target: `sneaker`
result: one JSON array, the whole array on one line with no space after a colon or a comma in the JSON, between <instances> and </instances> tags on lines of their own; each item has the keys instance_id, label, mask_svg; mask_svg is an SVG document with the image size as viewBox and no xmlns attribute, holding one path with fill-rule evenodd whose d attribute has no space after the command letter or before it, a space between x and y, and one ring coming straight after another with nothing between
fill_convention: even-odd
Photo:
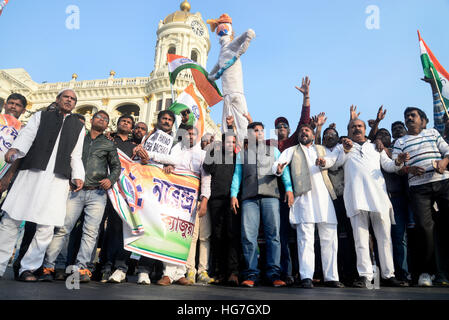
<instances>
[{"instance_id":1,"label":"sneaker","mask_svg":"<svg viewBox=\"0 0 449 320\"><path fill-rule=\"evenodd\" d=\"M187 280L188 280L190 284L195 284L196 273L195 270L191 269L189 269L187 273Z\"/></svg>"},{"instance_id":2,"label":"sneaker","mask_svg":"<svg viewBox=\"0 0 449 320\"><path fill-rule=\"evenodd\" d=\"M55 280L60 281L64 281L66 278L66 274L64 269L55 269L54 281Z\"/></svg>"},{"instance_id":3,"label":"sneaker","mask_svg":"<svg viewBox=\"0 0 449 320\"><path fill-rule=\"evenodd\" d=\"M272 286L275 287L285 287L286 285L287 284L283 281L279 279L278 280L274 280L272 283Z\"/></svg>"},{"instance_id":4,"label":"sneaker","mask_svg":"<svg viewBox=\"0 0 449 320\"><path fill-rule=\"evenodd\" d=\"M246 287L253 288L255 284L253 280L246 280L242 282L241 285L241 286Z\"/></svg>"},{"instance_id":5,"label":"sneaker","mask_svg":"<svg viewBox=\"0 0 449 320\"><path fill-rule=\"evenodd\" d=\"M420 275L418 282L418 286L423 287L431 287L432 285L432 281L431 277L428 273L424 273Z\"/></svg>"},{"instance_id":6,"label":"sneaker","mask_svg":"<svg viewBox=\"0 0 449 320\"><path fill-rule=\"evenodd\" d=\"M151 283L151 281L149 277L148 273L142 272L138 274L138 277L137 284L148 285L152 284Z\"/></svg>"},{"instance_id":7,"label":"sneaker","mask_svg":"<svg viewBox=\"0 0 449 320\"><path fill-rule=\"evenodd\" d=\"M52 282L54 279L54 275L53 277L54 272L54 268L43 268L43 272L41 276L39 276L38 281L43 282Z\"/></svg>"},{"instance_id":8,"label":"sneaker","mask_svg":"<svg viewBox=\"0 0 449 320\"><path fill-rule=\"evenodd\" d=\"M103 283L109 282L108 281L112 274L112 271L111 270L107 270L103 272L101 276L100 282Z\"/></svg>"},{"instance_id":9,"label":"sneaker","mask_svg":"<svg viewBox=\"0 0 449 320\"><path fill-rule=\"evenodd\" d=\"M80 277L79 281L81 282L79 283L86 283L90 282L92 275L92 273L87 269L80 269L79 271Z\"/></svg>"},{"instance_id":10,"label":"sneaker","mask_svg":"<svg viewBox=\"0 0 449 320\"><path fill-rule=\"evenodd\" d=\"M214 282L214 279L210 277L206 271L204 271L200 273L197 278L198 283L205 284L210 284Z\"/></svg>"},{"instance_id":11,"label":"sneaker","mask_svg":"<svg viewBox=\"0 0 449 320\"><path fill-rule=\"evenodd\" d=\"M111 283L122 283L126 281L126 273L119 269L116 269L113 274L109 277L108 282Z\"/></svg>"}]
</instances>

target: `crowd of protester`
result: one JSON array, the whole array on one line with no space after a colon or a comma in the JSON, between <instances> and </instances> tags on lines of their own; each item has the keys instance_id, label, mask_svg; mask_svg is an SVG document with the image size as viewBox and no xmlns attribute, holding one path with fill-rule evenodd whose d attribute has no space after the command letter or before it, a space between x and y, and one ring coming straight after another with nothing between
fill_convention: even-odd
<instances>
[{"instance_id":1,"label":"crowd of protester","mask_svg":"<svg viewBox=\"0 0 449 320\"><path fill-rule=\"evenodd\" d=\"M199 138L197 128L188 124L189 112L184 112L180 126L175 128L176 115L168 110L160 111L154 126L135 121L131 115L123 115L118 119L116 132L106 132L110 119L107 112L100 110L92 116L90 130L85 129L83 115L72 113L78 100L75 91L66 88L57 95L55 103L33 115L4 153L5 161L11 165L0 181L0 192L8 192L1 206L0 239L0 277L4 274L9 263L13 265L15 280L28 282L65 280L71 272L78 272L81 283L92 281L123 283L132 275L137 275L137 284L180 285L207 284L252 287L261 284L277 287L292 286L306 288L317 286L370 288L378 277L381 286L449 286L449 236L445 231L449 226L449 119L432 80L422 79L432 87L436 129L427 127L429 121L425 112L417 107L405 108L403 121L394 121L390 129L378 127L387 114L382 105L375 119L364 122L355 106L350 106L346 136L340 136L334 123L323 129L327 119L323 112L311 117L309 92L310 82L307 76L297 88L303 98L300 120L293 133L286 117L278 117L274 122L277 139L266 139L263 123L250 120L247 137L239 142L232 116L227 117L227 132L220 137L207 133ZM124 248L123 223L107 196L107 192L119 178L121 168L117 149L141 164L158 163L165 174L173 174L176 169L188 170L201 178L193 237L186 265L174 264L134 254ZM147 142L158 130L175 138L169 154L149 152ZM26 97L16 93L9 95L3 112L19 119L27 104Z\"/></svg>"}]
</instances>

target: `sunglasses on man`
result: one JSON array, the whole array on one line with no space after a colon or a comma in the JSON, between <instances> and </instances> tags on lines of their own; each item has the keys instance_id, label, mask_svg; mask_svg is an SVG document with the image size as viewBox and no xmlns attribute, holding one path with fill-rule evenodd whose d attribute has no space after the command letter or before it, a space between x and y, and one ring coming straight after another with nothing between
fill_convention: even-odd
<instances>
[{"instance_id":1,"label":"sunglasses on man","mask_svg":"<svg viewBox=\"0 0 449 320\"><path fill-rule=\"evenodd\" d=\"M280 129L283 128L288 129L289 127L289 125L284 123L281 123L277 125L276 128L276 129Z\"/></svg>"}]
</instances>

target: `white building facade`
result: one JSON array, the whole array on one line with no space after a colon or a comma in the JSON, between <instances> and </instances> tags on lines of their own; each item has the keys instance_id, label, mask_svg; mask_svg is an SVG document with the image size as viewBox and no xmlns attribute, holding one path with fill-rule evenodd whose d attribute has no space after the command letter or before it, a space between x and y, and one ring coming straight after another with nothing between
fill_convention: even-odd
<instances>
[{"instance_id":1,"label":"white building facade","mask_svg":"<svg viewBox=\"0 0 449 320\"><path fill-rule=\"evenodd\" d=\"M166 109L172 104L172 89L170 85L167 62L167 52L191 58L205 68L210 48L209 32L199 12L194 14L190 13L190 4L185 0L180 6L180 10L168 15L165 19L160 21L157 30L157 41L155 49L154 68L149 77L117 78L115 72L111 71L109 77L104 79L76 81L78 76L74 73L70 81L53 83L35 83L25 69L6 69L0 70L0 107L2 107L7 97L13 92L22 93L29 102L27 106L27 111L20 120L26 122L33 113L39 110L44 110L54 101L57 94L63 88L73 88L77 94L78 101L74 112L85 115L88 125L92 114L99 110L104 110L111 116L110 128L115 129L116 121L121 114L130 114L138 121L144 122L151 127L155 124L159 111ZM209 115L210 110L199 92L196 91L205 117L205 132L210 132L220 139L220 130ZM185 70L179 74L173 88L176 96L184 90L194 80L189 70Z\"/></svg>"}]
</instances>

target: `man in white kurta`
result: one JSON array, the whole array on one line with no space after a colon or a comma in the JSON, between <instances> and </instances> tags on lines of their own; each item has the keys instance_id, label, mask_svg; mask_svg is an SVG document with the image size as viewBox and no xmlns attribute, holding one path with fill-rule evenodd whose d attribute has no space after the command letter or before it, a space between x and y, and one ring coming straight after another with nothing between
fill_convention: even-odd
<instances>
[{"instance_id":1,"label":"man in white kurta","mask_svg":"<svg viewBox=\"0 0 449 320\"><path fill-rule=\"evenodd\" d=\"M195 127L189 126L184 126L179 129L183 131L182 137L182 141L177 143L171 150L169 155L153 152L147 153L150 160L172 166L176 169L180 170L189 171L201 177L201 188L200 201L196 212L201 218L207 213L207 204L210 197L210 190L211 176L203 168L203 164L207 153L201 149L201 145L197 139L198 134ZM156 283L165 286L174 283L184 285L188 285L191 283L185 278L186 266L167 262L163 262L164 269L162 278Z\"/></svg>"},{"instance_id":2,"label":"man in white kurta","mask_svg":"<svg viewBox=\"0 0 449 320\"><path fill-rule=\"evenodd\" d=\"M369 242L369 227L371 222L377 242L381 274L385 286L402 286L400 282L395 279L392 251L391 232L391 225L394 221L393 209L386 190L386 185L381 171L381 167L388 172L396 172L402 168L406 154L401 155L402 160L394 161L389 158L384 151L379 153L371 142L365 136L366 126L362 120L356 119L349 124L349 133L352 140L344 139L343 145L345 152L339 165L343 165L345 186L344 191L344 199L347 215L350 219L353 230L357 259L357 268L360 278L353 283L355 287L367 287L373 278L373 269L370 255ZM335 156L325 157L323 164L326 168L333 166L337 160Z\"/></svg>"},{"instance_id":3,"label":"man in white kurta","mask_svg":"<svg viewBox=\"0 0 449 320\"><path fill-rule=\"evenodd\" d=\"M315 233L315 225L318 229L321 248L321 256L324 280L325 284L332 287L344 287L339 281L337 262L337 251L338 247L337 228L337 220L332 200L328 188L325 184L320 167L315 164L318 157L317 146L313 145L315 137L312 129L308 125L304 125L300 128L298 140L301 144L289 148L284 151L273 166L273 174L279 175L278 165L281 166L291 163L295 155L295 152L303 152L307 164L302 169L309 170L311 189L299 195L297 189L293 180L295 196L294 202L290 209L290 222L297 230L298 253L301 282L302 287L309 288L313 287L312 282L315 266L315 255L314 251ZM292 179L306 178L304 176L295 174L295 169L291 167Z\"/></svg>"},{"instance_id":4,"label":"man in white kurta","mask_svg":"<svg viewBox=\"0 0 449 320\"><path fill-rule=\"evenodd\" d=\"M5 266L12 253L19 226L23 220L33 222L37 224L35 235L26 254L22 260L19 275L26 271L33 272L41 266L46 249L52 239L54 227L63 225L66 212L66 203L70 187L68 179L60 175L56 175L54 171L61 133L63 126L61 126L55 144L48 162L46 170L29 169L20 171L1 209L6 212L0 224L0 266ZM21 130L5 158L10 159L25 157L33 143L39 128L42 112L37 112L30 119L25 128ZM81 130L77 138L76 144L71 154L71 177L78 190L82 187L84 176L84 169L81 157L85 132ZM65 90L58 95L57 102L64 117L64 121L76 104L76 94L71 90ZM31 275L28 280L35 281ZM4 268L0 272L1 276L4 272Z\"/></svg>"}]
</instances>

